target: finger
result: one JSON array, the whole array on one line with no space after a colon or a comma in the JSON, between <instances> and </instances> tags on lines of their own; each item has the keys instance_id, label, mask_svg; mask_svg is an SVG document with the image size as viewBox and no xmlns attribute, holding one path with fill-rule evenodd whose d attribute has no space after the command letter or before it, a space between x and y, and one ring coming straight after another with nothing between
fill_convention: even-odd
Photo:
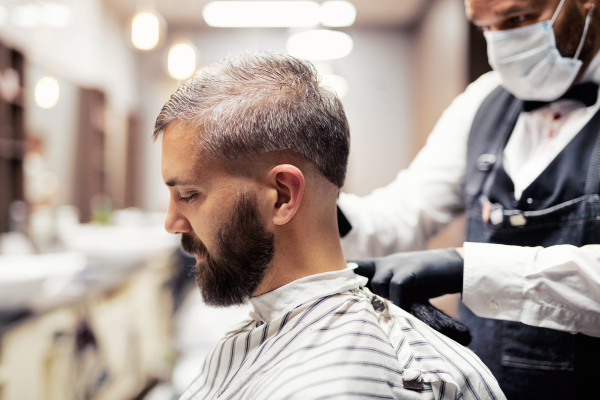
<instances>
[{"instance_id":1,"label":"finger","mask_svg":"<svg viewBox=\"0 0 600 400\"><path fill-rule=\"evenodd\" d=\"M387 298L389 297L389 283L392 277L392 271L381 266L378 267L376 262L376 268L375 273L371 281L371 285L374 293L382 297Z\"/></svg>"},{"instance_id":2,"label":"finger","mask_svg":"<svg viewBox=\"0 0 600 400\"><path fill-rule=\"evenodd\" d=\"M362 261L349 261L355 263L359 266L353 270L358 275L360 275L369 279L370 280L372 280L374 276L375 272L375 263L371 260L366 260Z\"/></svg>"},{"instance_id":3,"label":"finger","mask_svg":"<svg viewBox=\"0 0 600 400\"><path fill-rule=\"evenodd\" d=\"M402 309L409 311L412 304L416 300L414 294L414 290L415 277L413 273L406 274L401 271L396 271L390 282L390 287L389 289L390 295L389 299Z\"/></svg>"}]
</instances>

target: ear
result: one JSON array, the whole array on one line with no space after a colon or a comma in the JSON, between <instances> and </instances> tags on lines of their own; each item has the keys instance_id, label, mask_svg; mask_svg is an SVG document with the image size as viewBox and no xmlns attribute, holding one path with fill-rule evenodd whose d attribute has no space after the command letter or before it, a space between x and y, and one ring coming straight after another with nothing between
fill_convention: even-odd
<instances>
[{"instance_id":1,"label":"ear","mask_svg":"<svg viewBox=\"0 0 600 400\"><path fill-rule=\"evenodd\" d=\"M273 223L277 225L283 225L290 221L297 211L301 203L305 185L305 179L303 174L300 169L292 165L286 164L274 166L270 171L269 176L271 181L274 185L277 193L277 197L273 209Z\"/></svg>"},{"instance_id":2,"label":"ear","mask_svg":"<svg viewBox=\"0 0 600 400\"><path fill-rule=\"evenodd\" d=\"M598 1L599 0L580 0L580 2L584 11L586 14L590 12L590 11L594 11L597 5Z\"/></svg>"}]
</instances>

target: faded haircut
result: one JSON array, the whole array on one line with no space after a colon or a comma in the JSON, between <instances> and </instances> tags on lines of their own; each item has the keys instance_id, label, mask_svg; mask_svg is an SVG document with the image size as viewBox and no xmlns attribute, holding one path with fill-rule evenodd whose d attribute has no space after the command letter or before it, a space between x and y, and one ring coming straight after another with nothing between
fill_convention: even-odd
<instances>
[{"instance_id":1,"label":"faded haircut","mask_svg":"<svg viewBox=\"0 0 600 400\"><path fill-rule=\"evenodd\" d=\"M197 144L200 150L212 158L234 161L252 155L289 150L314 164L327 179L341 188L345 179L349 150L349 127L342 104L333 90L327 86L321 86L316 68L309 62L289 56L267 52L248 51L228 58L205 68L180 86L163 107L156 121L153 135L154 139L163 134L169 124L175 121L187 121L199 134Z\"/></svg>"}]
</instances>

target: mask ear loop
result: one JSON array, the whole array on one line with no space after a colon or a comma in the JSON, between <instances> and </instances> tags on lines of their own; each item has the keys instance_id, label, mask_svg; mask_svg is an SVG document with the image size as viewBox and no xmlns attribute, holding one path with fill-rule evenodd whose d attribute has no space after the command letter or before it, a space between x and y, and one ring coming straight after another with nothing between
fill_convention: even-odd
<instances>
[{"instance_id":1,"label":"mask ear loop","mask_svg":"<svg viewBox=\"0 0 600 400\"><path fill-rule=\"evenodd\" d=\"M582 37L579 44L578 48L573 58L574 60L578 59L584 43L591 20L591 17L593 12L595 8L595 4L592 4L592 8L589 10L585 23Z\"/></svg>"},{"instance_id":2,"label":"mask ear loop","mask_svg":"<svg viewBox=\"0 0 600 400\"><path fill-rule=\"evenodd\" d=\"M552 26L554 23L556 19L559 14L562 7L565 2L565 0L561 0L561 1L558 6L557 9L554 14L550 22L550 26Z\"/></svg>"}]
</instances>

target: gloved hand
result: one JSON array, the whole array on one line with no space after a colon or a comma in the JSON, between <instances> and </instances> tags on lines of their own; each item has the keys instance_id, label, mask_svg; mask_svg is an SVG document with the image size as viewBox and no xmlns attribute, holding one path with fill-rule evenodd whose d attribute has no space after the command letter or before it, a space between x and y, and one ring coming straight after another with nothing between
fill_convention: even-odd
<instances>
[{"instance_id":1,"label":"gloved hand","mask_svg":"<svg viewBox=\"0 0 600 400\"><path fill-rule=\"evenodd\" d=\"M362 261L354 261L360 266L354 271L358 274L369 278L369 287L374 293L390 300L403 309L410 311L412 304L417 303L426 303L428 299L446 294L462 292L463 284L463 274L464 260L454 248L398 253L385 257Z\"/></svg>"},{"instance_id":2,"label":"gloved hand","mask_svg":"<svg viewBox=\"0 0 600 400\"><path fill-rule=\"evenodd\" d=\"M401 307L436 330L465 346L470 343L471 337L468 327L457 320L449 316L429 303L428 299L450 293L462 292L463 283L463 259L453 247L448 249L400 253L386 257L363 261L353 261L359 265L354 271L359 275L366 276L369 280L367 287L380 296L388 298Z\"/></svg>"}]
</instances>

